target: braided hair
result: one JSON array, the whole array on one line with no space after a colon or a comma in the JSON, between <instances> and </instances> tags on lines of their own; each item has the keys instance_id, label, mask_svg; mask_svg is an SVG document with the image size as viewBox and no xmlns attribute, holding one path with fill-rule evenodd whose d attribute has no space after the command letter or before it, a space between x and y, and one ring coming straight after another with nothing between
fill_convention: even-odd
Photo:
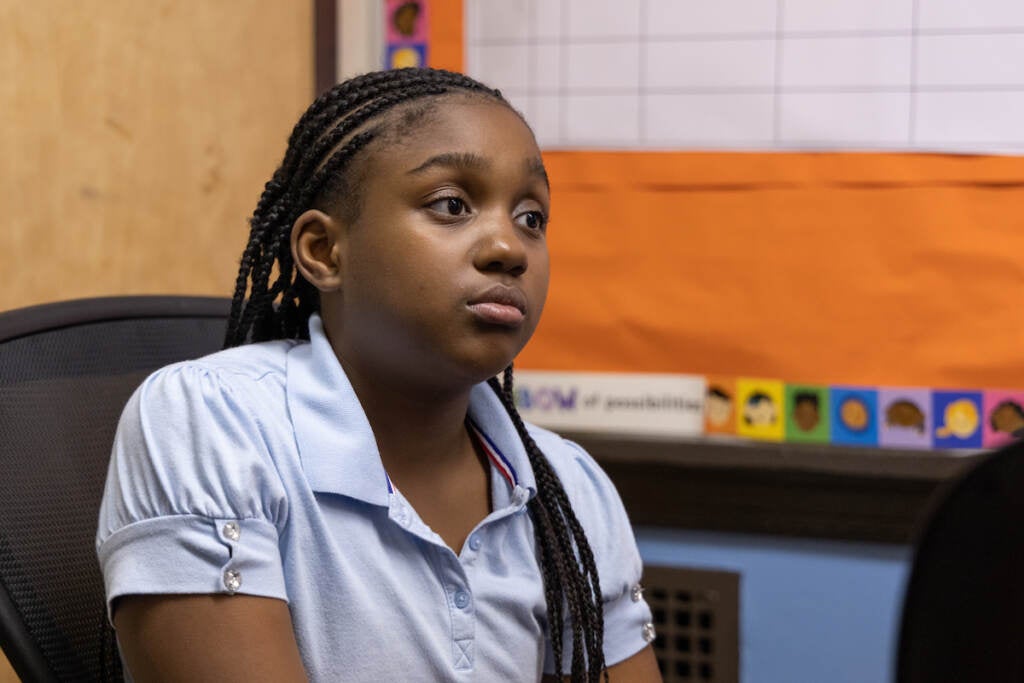
<instances>
[{"instance_id":1,"label":"braided hair","mask_svg":"<svg viewBox=\"0 0 1024 683\"><path fill-rule=\"evenodd\" d=\"M274 339L309 339L309 316L320 309L318 291L296 270L290 247L290 234L294 221L308 208L332 208L348 218L358 214L360 171L354 160L376 141L395 139L402 127L414 124L443 96L455 94L486 99L511 107L499 92L461 74L441 70L410 68L364 74L339 84L316 99L294 127L283 162L266 185L250 222L250 234L242 257L230 311L225 347ZM500 383L495 377L488 382L509 415L523 443L537 482L537 494L527 503L535 533L547 607L548 624L557 675L561 678L567 611L571 627L571 679L574 683L607 680L603 650L603 612L599 578L592 551L558 476L529 433L514 404L512 366L507 367ZM403 116L388 116L398 110Z\"/></svg>"}]
</instances>

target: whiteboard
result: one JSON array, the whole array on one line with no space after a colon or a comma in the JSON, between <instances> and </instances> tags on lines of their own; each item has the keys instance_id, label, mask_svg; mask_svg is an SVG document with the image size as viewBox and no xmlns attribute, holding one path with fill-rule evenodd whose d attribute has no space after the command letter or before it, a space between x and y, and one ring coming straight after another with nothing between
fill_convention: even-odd
<instances>
[{"instance_id":1,"label":"whiteboard","mask_svg":"<svg viewBox=\"0 0 1024 683\"><path fill-rule=\"evenodd\" d=\"M687 0L467 0L465 6L466 73L500 89L530 122L544 148L595 149L858 150L1024 154L1024 3L1020 0L719 0L699 3Z\"/></svg>"}]
</instances>

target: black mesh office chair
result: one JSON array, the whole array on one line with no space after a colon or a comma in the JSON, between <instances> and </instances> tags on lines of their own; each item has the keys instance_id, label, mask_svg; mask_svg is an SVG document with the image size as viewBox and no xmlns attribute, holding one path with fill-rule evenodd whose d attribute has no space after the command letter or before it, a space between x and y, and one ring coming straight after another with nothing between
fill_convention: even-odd
<instances>
[{"instance_id":1,"label":"black mesh office chair","mask_svg":"<svg viewBox=\"0 0 1024 683\"><path fill-rule=\"evenodd\" d=\"M918 542L904 602L897 666L897 683L1021 683L1024 679L1024 444L1019 442L987 456L951 486L933 512Z\"/></svg>"},{"instance_id":2,"label":"black mesh office chair","mask_svg":"<svg viewBox=\"0 0 1024 683\"><path fill-rule=\"evenodd\" d=\"M0 314L0 646L22 681L72 681L119 680L120 664L112 634L106 622L103 585L93 548L97 514L118 415L133 390L149 372L163 365L215 351L221 346L229 303L228 299L191 297L118 297L61 302Z\"/></svg>"}]
</instances>

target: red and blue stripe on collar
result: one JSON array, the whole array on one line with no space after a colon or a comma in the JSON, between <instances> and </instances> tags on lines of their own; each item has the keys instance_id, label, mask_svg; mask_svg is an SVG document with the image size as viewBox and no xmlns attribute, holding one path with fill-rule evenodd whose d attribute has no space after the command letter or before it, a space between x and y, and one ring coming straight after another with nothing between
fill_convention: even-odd
<instances>
[{"instance_id":1,"label":"red and blue stripe on collar","mask_svg":"<svg viewBox=\"0 0 1024 683\"><path fill-rule=\"evenodd\" d=\"M481 430L476 425L472 420L467 420L469 431L471 438L475 436L476 441L487 456L492 465L499 470L509 483L510 487L514 489L518 484L518 478L514 468L510 462L488 436Z\"/></svg>"},{"instance_id":2,"label":"red and blue stripe on collar","mask_svg":"<svg viewBox=\"0 0 1024 683\"><path fill-rule=\"evenodd\" d=\"M486 455L492 466L498 469L513 489L518 485L518 478L512 464L491 439L471 420L466 419L470 436ZM388 494L395 492L389 476L385 473Z\"/></svg>"}]
</instances>

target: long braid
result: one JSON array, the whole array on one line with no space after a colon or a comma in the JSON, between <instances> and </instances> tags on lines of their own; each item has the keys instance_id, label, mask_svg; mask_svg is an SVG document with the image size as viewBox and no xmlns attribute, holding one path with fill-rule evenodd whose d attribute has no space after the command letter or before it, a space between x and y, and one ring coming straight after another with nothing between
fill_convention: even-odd
<instances>
[{"instance_id":1,"label":"long braid","mask_svg":"<svg viewBox=\"0 0 1024 683\"><path fill-rule=\"evenodd\" d=\"M576 542L583 573L584 582L592 586L599 601L600 599L600 584L593 553L585 534L572 508L564 489L557 480L555 473L551 471L552 476L559 485L550 487L550 496L554 498L557 509L569 511L565 518L572 536ZM533 443L532 438L525 429L522 419L515 408L513 384L513 368L510 364L504 371L502 386L502 393L507 411L511 407L510 415L525 443ZM586 644L589 652L603 652L603 610L599 608L595 610L596 628L588 630L591 640ZM543 458L545 465L550 469L547 459Z\"/></svg>"},{"instance_id":2,"label":"long braid","mask_svg":"<svg viewBox=\"0 0 1024 683\"><path fill-rule=\"evenodd\" d=\"M589 638L586 646L587 652L602 652L601 665L596 671L604 670L603 645L603 613L601 613L600 588L594 556L580 523L570 507L563 487L534 440L525 429L522 419L515 407L515 393L513 389L513 373L511 364L505 371L500 385L495 381L491 385L499 394L526 448L527 455L531 455L530 443L543 462L541 468L534 466L540 488L542 477L547 479L545 490L557 500L557 505L569 511L567 518L555 510L555 518L568 523L574 539L583 539L583 545L578 547L585 572L585 584L592 576L596 592L596 605L601 622L600 629L586 629ZM581 602L591 608L593 602L588 589L580 590L569 590L564 597L572 617L572 671L584 671L583 648L577 645L584 633L580 618ZM552 516L545 505L531 506L531 516L541 516L540 525L536 518L534 524L544 529L540 539L546 539L556 533L552 527ZM558 566L557 578L564 577L562 550L567 544L557 543L542 549L542 554L550 553ZM562 634L563 623L561 609L549 609L549 618L552 634ZM561 638L552 638L556 664L556 674L561 676ZM562 603L561 595L546 596L549 605ZM545 590L550 582L545 577ZM530 465L535 462L531 456Z\"/></svg>"},{"instance_id":3,"label":"long braid","mask_svg":"<svg viewBox=\"0 0 1024 683\"><path fill-rule=\"evenodd\" d=\"M455 92L474 93L509 106L501 94L462 74L430 69L402 69L362 75L338 85L318 97L300 119L290 135L282 163L265 186L250 222L250 234L241 258L224 346L282 338L309 339L309 317L320 308L318 291L296 270L290 247L291 226L303 211L336 202L342 212L358 213L355 157L396 126L393 121L375 122L400 105ZM607 680L603 651L603 617L600 587L592 550L554 470L527 430L514 405L512 370L509 366L501 383L494 379L489 382L506 409L524 445L536 477L538 492L528 505L535 532L548 616L548 624L557 674L561 677L567 619L572 631L571 679L574 683ZM278 275L270 281L276 265Z\"/></svg>"},{"instance_id":4,"label":"long braid","mask_svg":"<svg viewBox=\"0 0 1024 683\"><path fill-rule=\"evenodd\" d=\"M513 373L510 365L504 372L502 383L493 378L489 383L508 413L523 443L538 484L538 494L530 503L531 518L537 528L538 538L546 537L549 531L558 542L547 548L541 543L541 562L545 583L556 581L565 593L565 602L571 611L573 634L573 666L571 681L601 681L602 672L607 682L603 651L603 614L601 592L598 573L590 545L557 475L528 431L514 404ZM561 648L556 646L562 635L554 630L554 614L562 622L562 600L554 604L547 598L552 642L555 653L556 674L561 675ZM582 640L587 654L585 665L581 660L584 648L577 645ZM551 564L557 565L557 572L551 573ZM545 552L551 553L550 562L546 562ZM569 563L563 556L567 551L569 555ZM573 553L573 547L578 555L578 562Z\"/></svg>"}]
</instances>

